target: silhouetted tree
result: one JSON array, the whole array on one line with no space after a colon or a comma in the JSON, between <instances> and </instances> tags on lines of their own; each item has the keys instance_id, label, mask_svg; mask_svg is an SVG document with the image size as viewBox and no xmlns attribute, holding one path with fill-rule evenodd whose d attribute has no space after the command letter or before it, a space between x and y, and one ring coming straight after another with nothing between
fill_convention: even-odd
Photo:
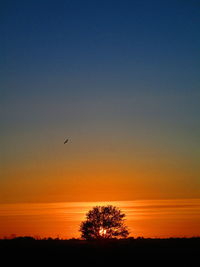
<instances>
[{"instance_id":1,"label":"silhouetted tree","mask_svg":"<svg viewBox=\"0 0 200 267\"><path fill-rule=\"evenodd\" d=\"M120 209L111 205L107 205L109 206L97 206L95 207L86 214L86 220L82 222L80 227L81 237L87 240L100 239L121 238L125 238L129 235L129 231L128 230L126 225L125 227L124 220L125 214L121 213Z\"/></svg>"}]
</instances>

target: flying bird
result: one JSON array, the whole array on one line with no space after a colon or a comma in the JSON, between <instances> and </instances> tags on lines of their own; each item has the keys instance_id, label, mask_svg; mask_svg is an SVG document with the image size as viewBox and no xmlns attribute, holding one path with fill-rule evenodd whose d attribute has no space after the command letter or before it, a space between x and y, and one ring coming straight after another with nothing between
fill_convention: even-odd
<instances>
[{"instance_id":1,"label":"flying bird","mask_svg":"<svg viewBox=\"0 0 200 267\"><path fill-rule=\"evenodd\" d=\"M66 139L64 142L65 145L67 143L69 139Z\"/></svg>"}]
</instances>

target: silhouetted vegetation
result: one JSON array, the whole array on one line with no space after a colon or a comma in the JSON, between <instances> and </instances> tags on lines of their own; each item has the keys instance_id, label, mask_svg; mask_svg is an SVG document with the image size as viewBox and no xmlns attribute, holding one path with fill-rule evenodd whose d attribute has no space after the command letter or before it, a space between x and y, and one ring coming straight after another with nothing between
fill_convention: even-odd
<instances>
[{"instance_id":1,"label":"silhouetted vegetation","mask_svg":"<svg viewBox=\"0 0 200 267\"><path fill-rule=\"evenodd\" d=\"M126 238L129 234L127 227L124 223L124 219L125 215L118 208L111 205L107 205L109 206L97 206L95 207L86 214L86 220L82 222L80 227L81 237L87 240L101 239L122 238Z\"/></svg>"},{"instance_id":2,"label":"silhouetted vegetation","mask_svg":"<svg viewBox=\"0 0 200 267\"><path fill-rule=\"evenodd\" d=\"M37 240L30 237L22 237L18 238L0 240L0 244L1 262L6 262L5 266L14 266L18 264L26 266L33 264L40 266L47 266L53 263L56 267L60 263L64 264L64 266L99 266L115 266L119 264L122 266L149 266L151 263L154 266L187 266L189 267L196 266L199 260L200 250L200 238L181 238L159 239L134 238L118 239L104 239L91 241L74 239L69 240L53 239L43 239Z\"/></svg>"}]
</instances>

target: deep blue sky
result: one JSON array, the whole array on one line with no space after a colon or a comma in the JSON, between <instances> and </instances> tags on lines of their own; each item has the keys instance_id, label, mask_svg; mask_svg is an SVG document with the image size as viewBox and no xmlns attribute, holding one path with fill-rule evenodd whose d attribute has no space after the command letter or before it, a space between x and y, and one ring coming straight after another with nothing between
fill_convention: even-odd
<instances>
[{"instance_id":1,"label":"deep blue sky","mask_svg":"<svg viewBox=\"0 0 200 267\"><path fill-rule=\"evenodd\" d=\"M51 154L56 151L58 159L62 162L64 155L57 150L57 144L69 135L76 142L71 152L75 161L81 155L89 154L90 161L96 155L106 153L100 160L107 164L111 161L119 165L119 161L127 163L127 159L136 159L141 156L141 162L149 158L157 160L163 156L169 165L177 160L178 168L184 167L196 189L199 172L198 163L199 149L200 119L200 2L196 0L170 0L166 1L144 0L133 1L90 0L78 1L74 0L58 1L11 1L7 0L0 3L0 70L1 136L2 156L4 167L3 180L15 179L7 170L8 166L21 166L26 158L28 165L37 164L38 148L42 151L42 160L47 163Z\"/></svg>"},{"instance_id":2,"label":"deep blue sky","mask_svg":"<svg viewBox=\"0 0 200 267\"><path fill-rule=\"evenodd\" d=\"M3 53L1 63L3 67L3 77L8 80L12 77L21 80L39 78L43 81L46 76L53 75L52 80L71 77L82 84L82 79L100 80L103 85L105 80L114 84L114 80L118 79L117 84L127 82L130 88L134 82L142 82L144 87L156 88L155 80L164 84L164 89L168 89L169 80L174 83L175 90L182 90L186 85L193 89L197 89L196 85L199 68L199 51L200 37L199 32L200 16L200 3L196 1L118 1L69 1L1 1L1 44ZM131 88L136 90L139 88Z\"/></svg>"}]
</instances>

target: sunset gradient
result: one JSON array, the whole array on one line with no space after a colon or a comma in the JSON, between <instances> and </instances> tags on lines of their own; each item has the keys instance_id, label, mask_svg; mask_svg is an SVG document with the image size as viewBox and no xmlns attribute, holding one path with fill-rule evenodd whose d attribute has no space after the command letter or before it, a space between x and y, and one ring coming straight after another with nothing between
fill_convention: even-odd
<instances>
[{"instance_id":1,"label":"sunset gradient","mask_svg":"<svg viewBox=\"0 0 200 267\"><path fill-rule=\"evenodd\" d=\"M181 1L177 0L161 1L152 0L124 1L105 0L16 1L1 1L0 40L1 51L0 106L0 215L1 219L0 236L15 234L20 235L59 236L66 237L78 236L77 228L87 209L97 202L112 201L124 209L134 236L188 236L199 235L200 163L200 49L200 6L197 1ZM70 140L64 145L66 139Z\"/></svg>"}]
</instances>

